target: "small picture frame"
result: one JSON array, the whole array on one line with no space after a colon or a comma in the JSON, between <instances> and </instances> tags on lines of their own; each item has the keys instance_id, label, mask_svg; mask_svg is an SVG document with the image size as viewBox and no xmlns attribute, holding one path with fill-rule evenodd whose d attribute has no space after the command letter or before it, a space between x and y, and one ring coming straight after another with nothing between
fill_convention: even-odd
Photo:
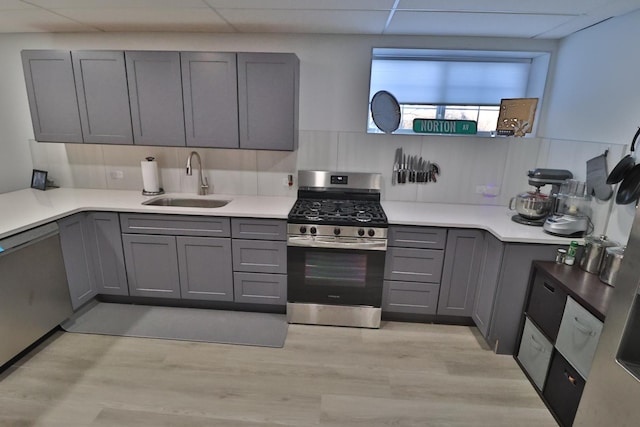
<instances>
[{"instance_id":1,"label":"small picture frame","mask_svg":"<svg viewBox=\"0 0 640 427\"><path fill-rule=\"evenodd\" d=\"M31 184L31 188L42 190L46 190L47 178L48 171L38 170L34 169L32 173Z\"/></svg>"}]
</instances>

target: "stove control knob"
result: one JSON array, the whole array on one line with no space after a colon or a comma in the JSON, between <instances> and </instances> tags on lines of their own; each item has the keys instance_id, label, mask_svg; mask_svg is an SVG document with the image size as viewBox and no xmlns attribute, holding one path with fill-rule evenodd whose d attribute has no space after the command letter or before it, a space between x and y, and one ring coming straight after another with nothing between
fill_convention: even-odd
<instances>
[{"instance_id":1,"label":"stove control knob","mask_svg":"<svg viewBox=\"0 0 640 427\"><path fill-rule=\"evenodd\" d=\"M305 234L307 230L308 229L304 226L301 226L299 230L301 234Z\"/></svg>"},{"instance_id":2,"label":"stove control knob","mask_svg":"<svg viewBox=\"0 0 640 427\"><path fill-rule=\"evenodd\" d=\"M375 230L373 229L369 229L368 231L368 235L371 237L373 237L375 234Z\"/></svg>"},{"instance_id":3,"label":"stove control knob","mask_svg":"<svg viewBox=\"0 0 640 427\"><path fill-rule=\"evenodd\" d=\"M357 233L358 233L359 236L364 236L365 232L364 229L359 229Z\"/></svg>"},{"instance_id":4,"label":"stove control knob","mask_svg":"<svg viewBox=\"0 0 640 427\"><path fill-rule=\"evenodd\" d=\"M339 227L338 229L337 226L334 230L334 235L336 235L336 236L340 235L341 231Z\"/></svg>"},{"instance_id":5,"label":"stove control knob","mask_svg":"<svg viewBox=\"0 0 640 427\"><path fill-rule=\"evenodd\" d=\"M310 229L310 233L314 235L315 235L317 231L316 228L317 227L311 227Z\"/></svg>"}]
</instances>

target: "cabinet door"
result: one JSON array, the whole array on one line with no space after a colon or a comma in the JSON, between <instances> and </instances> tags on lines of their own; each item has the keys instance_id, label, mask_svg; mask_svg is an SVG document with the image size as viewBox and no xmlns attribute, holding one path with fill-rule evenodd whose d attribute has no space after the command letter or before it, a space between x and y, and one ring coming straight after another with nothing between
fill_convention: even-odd
<instances>
[{"instance_id":1,"label":"cabinet door","mask_svg":"<svg viewBox=\"0 0 640 427\"><path fill-rule=\"evenodd\" d=\"M407 281L434 283L439 283L441 278L444 253L440 250L389 247L386 253L384 278L388 280Z\"/></svg>"},{"instance_id":2,"label":"cabinet door","mask_svg":"<svg viewBox=\"0 0 640 427\"><path fill-rule=\"evenodd\" d=\"M185 146L185 137L180 59L179 52L135 51L126 51L125 55L134 139L134 143L140 145L171 146Z\"/></svg>"},{"instance_id":3,"label":"cabinet door","mask_svg":"<svg viewBox=\"0 0 640 427\"><path fill-rule=\"evenodd\" d=\"M295 150L297 146L298 122L298 78L299 60L294 54L278 53L239 53L237 58L238 66L238 93L240 140L240 147L247 149L284 150Z\"/></svg>"},{"instance_id":4,"label":"cabinet door","mask_svg":"<svg viewBox=\"0 0 640 427\"><path fill-rule=\"evenodd\" d=\"M192 52L181 52L182 79L186 136L186 145L198 147L239 148L238 126L238 109L236 59L236 53Z\"/></svg>"},{"instance_id":5,"label":"cabinet door","mask_svg":"<svg viewBox=\"0 0 640 427\"><path fill-rule=\"evenodd\" d=\"M92 259L94 278L96 284L97 292L101 294L122 295L129 295L120 227L118 214L114 212L92 212L87 215L87 226L90 245L90 255Z\"/></svg>"},{"instance_id":6,"label":"cabinet door","mask_svg":"<svg viewBox=\"0 0 640 427\"><path fill-rule=\"evenodd\" d=\"M86 213L79 213L58 221L60 232L60 239L71 299L71 303L74 310L76 310L85 303L93 298L97 293L95 282L90 259L89 234L87 231Z\"/></svg>"},{"instance_id":7,"label":"cabinet door","mask_svg":"<svg viewBox=\"0 0 640 427\"><path fill-rule=\"evenodd\" d=\"M35 139L39 141L52 142L82 142L83 140L71 59L70 51L42 50L26 50L21 52L29 104Z\"/></svg>"},{"instance_id":8,"label":"cabinet door","mask_svg":"<svg viewBox=\"0 0 640 427\"><path fill-rule=\"evenodd\" d=\"M416 226L391 226L389 229L389 246L413 248L434 249L444 249L446 244L447 228L426 227Z\"/></svg>"},{"instance_id":9,"label":"cabinet door","mask_svg":"<svg viewBox=\"0 0 640 427\"><path fill-rule=\"evenodd\" d=\"M385 280L383 286L382 311L387 312L435 315L438 301L439 284L430 283L408 282L391 281Z\"/></svg>"},{"instance_id":10,"label":"cabinet door","mask_svg":"<svg viewBox=\"0 0 640 427\"><path fill-rule=\"evenodd\" d=\"M490 323L494 305L495 294L498 283L504 249L504 244L489 233L485 232L484 241L484 255L480 270L477 286L475 300L472 313L472 317L479 330L485 338L488 336Z\"/></svg>"},{"instance_id":11,"label":"cabinet door","mask_svg":"<svg viewBox=\"0 0 640 427\"><path fill-rule=\"evenodd\" d=\"M233 270L237 271L261 273L268 273L287 274L287 244L283 241L269 241L249 240L233 239Z\"/></svg>"},{"instance_id":12,"label":"cabinet door","mask_svg":"<svg viewBox=\"0 0 640 427\"><path fill-rule=\"evenodd\" d=\"M151 235L122 234L123 244L130 296L140 296L164 298L180 298L180 288L177 256L176 241L174 236Z\"/></svg>"},{"instance_id":13,"label":"cabinet door","mask_svg":"<svg viewBox=\"0 0 640 427\"><path fill-rule=\"evenodd\" d=\"M437 315L471 316L475 298L477 282L479 277L480 265L483 255L483 232L476 230L449 230L447 241L442 280L440 288Z\"/></svg>"},{"instance_id":14,"label":"cabinet door","mask_svg":"<svg viewBox=\"0 0 640 427\"><path fill-rule=\"evenodd\" d=\"M74 74L83 134L85 143L116 144L133 144L133 139L130 108L124 57L124 51L72 51L72 57Z\"/></svg>"},{"instance_id":15,"label":"cabinet door","mask_svg":"<svg viewBox=\"0 0 640 427\"><path fill-rule=\"evenodd\" d=\"M244 303L253 303L275 305L286 305L287 299L287 276L283 274L270 274L254 273L234 272L234 290L235 302Z\"/></svg>"},{"instance_id":16,"label":"cabinet door","mask_svg":"<svg viewBox=\"0 0 640 427\"><path fill-rule=\"evenodd\" d=\"M186 299L233 301L234 296L231 251L231 239L227 238L185 237L176 237L177 242L178 260L180 278L181 298Z\"/></svg>"},{"instance_id":17,"label":"cabinet door","mask_svg":"<svg viewBox=\"0 0 640 427\"><path fill-rule=\"evenodd\" d=\"M530 319L534 321L540 329L553 342L555 342L560 326L567 298L567 294L559 284L546 275L536 270L533 276L528 303L526 308L526 312Z\"/></svg>"}]
</instances>

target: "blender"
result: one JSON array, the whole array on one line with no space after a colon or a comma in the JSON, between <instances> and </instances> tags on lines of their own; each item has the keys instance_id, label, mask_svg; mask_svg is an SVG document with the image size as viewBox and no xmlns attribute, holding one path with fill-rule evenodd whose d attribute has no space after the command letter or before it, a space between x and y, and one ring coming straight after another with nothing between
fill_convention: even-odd
<instances>
[{"instance_id":1,"label":"blender","mask_svg":"<svg viewBox=\"0 0 640 427\"><path fill-rule=\"evenodd\" d=\"M572 173L568 170L539 168L537 169L528 171L528 183L536 188L536 190L523 193L511 199L508 207L512 210L516 210L519 214L511 216L513 221L521 224L533 226L543 226L548 214L555 211L555 196L559 191L561 185L568 179L573 177ZM540 188L548 184L552 185L551 191L549 196L540 192ZM515 201L515 208L512 206Z\"/></svg>"},{"instance_id":2,"label":"blender","mask_svg":"<svg viewBox=\"0 0 640 427\"><path fill-rule=\"evenodd\" d=\"M548 216L543 225L543 230L547 233L564 237L581 237L590 232L593 227L590 217L592 213L591 210L591 196L586 194L586 184L580 181L569 179L562 184L556 197L556 201L553 215Z\"/></svg>"}]
</instances>

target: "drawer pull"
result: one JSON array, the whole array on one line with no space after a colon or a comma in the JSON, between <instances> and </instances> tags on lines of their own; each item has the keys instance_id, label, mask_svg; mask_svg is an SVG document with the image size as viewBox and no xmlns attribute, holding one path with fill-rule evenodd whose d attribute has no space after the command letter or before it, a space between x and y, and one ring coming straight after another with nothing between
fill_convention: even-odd
<instances>
[{"instance_id":1,"label":"drawer pull","mask_svg":"<svg viewBox=\"0 0 640 427\"><path fill-rule=\"evenodd\" d=\"M543 286L548 290L553 293L555 293L555 288L545 282L543 282Z\"/></svg>"},{"instance_id":2,"label":"drawer pull","mask_svg":"<svg viewBox=\"0 0 640 427\"><path fill-rule=\"evenodd\" d=\"M575 377L571 376L565 369L564 373L570 383L575 386L576 385L576 381Z\"/></svg>"},{"instance_id":3,"label":"drawer pull","mask_svg":"<svg viewBox=\"0 0 640 427\"><path fill-rule=\"evenodd\" d=\"M574 317L574 324L576 328L577 329L581 332L586 335L593 336L595 336L595 332L587 325L585 325L577 318L579 317Z\"/></svg>"},{"instance_id":4,"label":"drawer pull","mask_svg":"<svg viewBox=\"0 0 640 427\"><path fill-rule=\"evenodd\" d=\"M530 343L532 348L537 351L540 352L544 352L544 349L542 345L536 340L534 335L532 333Z\"/></svg>"}]
</instances>

